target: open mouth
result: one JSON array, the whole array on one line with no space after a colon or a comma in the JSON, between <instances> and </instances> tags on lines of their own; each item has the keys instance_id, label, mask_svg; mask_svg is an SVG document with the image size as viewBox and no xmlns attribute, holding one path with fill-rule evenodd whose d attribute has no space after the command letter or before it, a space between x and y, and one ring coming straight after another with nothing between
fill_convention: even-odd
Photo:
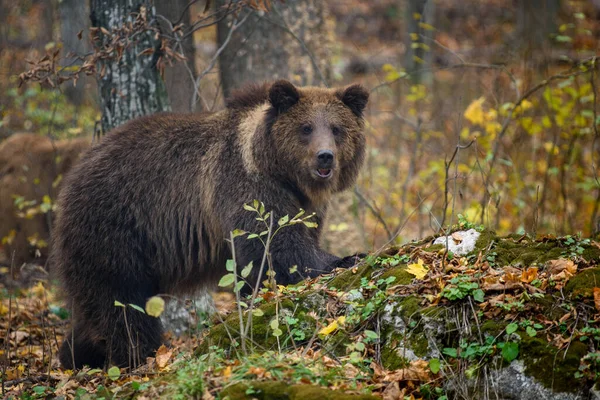
<instances>
[{"instance_id":1,"label":"open mouth","mask_svg":"<svg viewBox=\"0 0 600 400\"><path fill-rule=\"evenodd\" d=\"M317 169L316 172L317 176L324 179L330 178L332 174L332 169Z\"/></svg>"}]
</instances>

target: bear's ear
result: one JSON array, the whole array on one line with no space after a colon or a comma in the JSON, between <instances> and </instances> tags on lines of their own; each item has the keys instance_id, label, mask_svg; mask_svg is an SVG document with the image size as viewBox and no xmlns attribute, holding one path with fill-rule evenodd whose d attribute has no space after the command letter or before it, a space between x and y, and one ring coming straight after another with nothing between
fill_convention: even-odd
<instances>
[{"instance_id":1,"label":"bear's ear","mask_svg":"<svg viewBox=\"0 0 600 400\"><path fill-rule=\"evenodd\" d=\"M349 108L350 108L355 115L362 118L363 113L368 101L369 96L369 92L362 86L358 84L354 84L341 91L337 93L338 98Z\"/></svg>"},{"instance_id":2,"label":"bear's ear","mask_svg":"<svg viewBox=\"0 0 600 400\"><path fill-rule=\"evenodd\" d=\"M279 114L286 112L288 110L299 101L300 95L295 86L287 80L277 80L271 87L269 91L269 99L271 104L277 112Z\"/></svg>"}]
</instances>

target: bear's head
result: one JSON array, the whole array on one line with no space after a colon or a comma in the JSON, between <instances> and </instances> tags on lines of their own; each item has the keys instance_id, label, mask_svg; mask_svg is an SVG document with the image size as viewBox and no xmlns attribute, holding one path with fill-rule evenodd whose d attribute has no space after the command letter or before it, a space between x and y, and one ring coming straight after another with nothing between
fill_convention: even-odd
<instances>
[{"instance_id":1,"label":"bear's head","mask_svg":"<svg viewBox=\"0 0 600 400\"><path fill-rule=\"evenodd\" d=\"M365 149L365 141L363 113L369 97L368 91L360 85L354 85L341 89L330 89L311 87L296 87L288 81L281 80L272 84L268 90L268 100L262 126L261 133L254 138L254 161L261 170L293 184L312 200L322 197L329 197L325 194L343 190L354 184L364 159Z\"/></svg>"}]
</instances>

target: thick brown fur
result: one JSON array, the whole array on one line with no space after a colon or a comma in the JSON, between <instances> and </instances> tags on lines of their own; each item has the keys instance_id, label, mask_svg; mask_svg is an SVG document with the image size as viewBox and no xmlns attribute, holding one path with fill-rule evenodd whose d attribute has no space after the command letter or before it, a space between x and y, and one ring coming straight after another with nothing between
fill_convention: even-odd
<instances>
[{"instance_id":1,"label":"thick brown fur","mask_svg":"<svg viewBox=\"0 0 600 400\"><path fill-rule=\"evenodd\" d=\"M277 220L284 215L295 215L301 208L316 213L315 221L320 223L324 218L328 202L332 195L353 185L364 158L365 146L363 112L368 96L366 90L356 85L345 89L297 88L287 81L279 81L271 85L256 86L241 92L229 100L227 109L209 116L162 114L134 120L116 129L90 150L68 178L60 197L51 261L58 271L73 313L73 329L59 351L61 363L67 368L113 364L132 367L152 354L161 343L162 328L159 320L128 308L114 307L114 301L143 306L149 297L159 294L178 294L191 292L203 285L211 285L226 272L223 266L232 253L226 239L234 228L256 233L264 230L256 215L243 209L243 204L259 199ZM354 262L352 257L341 259L318 248L320 230L297 224L281 230L270 247L277 282L286 285ZM254 261L255 268L248 282L253 285L260 280L258 270L264 249L260 241L235 238L236 258L240 267ZM329 150L334 158L327 164L317 155ZM292 265L298 265L299 273L290 273Z\"/></svg>"},{"instance_id":2,"label":"thick brown fur","mask_svg":"<svg viewBox=\"0 0 600 400\"><path fill-rule=\"evenodd\" d=\"M27 201L35 201L38 206L46 194L54 201L60 187L60 179L75 163L81 154L89 145L89 139L60 140L54 141L45 136L28 133L20 133L11 136L0 144L0 239L11 236L11 241L3 246L7 263L19 267L25 262L43 262L46 255L46 247L36 248L30 244L29 237L35 237L49 243L50 227L52 220L52 214L38 214L25 218L19 215L20 211L15 205L15 197L22 197ZM14 236L10 235L13 230Z\"/></svg>"}]
</instances>

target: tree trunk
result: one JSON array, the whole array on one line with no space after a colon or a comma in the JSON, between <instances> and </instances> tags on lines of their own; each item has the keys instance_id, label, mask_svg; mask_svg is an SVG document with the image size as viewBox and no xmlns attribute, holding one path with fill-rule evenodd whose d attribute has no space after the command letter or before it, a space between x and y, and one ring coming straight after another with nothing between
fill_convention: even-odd
<instances>
[{"instance_id":1,"label":"tree trunk","mask_svg":"<svg viewBox=\"0 0 600 400\"><path fill-rule=\"evenodd\" d=\"M192 101L195 88L196 71L195 68L195 49L193 35L190 35L181 41L181 46L176 46L174 49L184 55L187 59L186 61L178 62L169 67L165 71L165 80L168 96L172 110L176 112L188 112L192 111ZM180 23L184 23L184 31L190 27L190 13L189 0L158 0L156 3L156 13L167 19L169 23L160 18L161 30L171 36L171 32L173 27Z\"/></svg>"},{"instance_id":2,"label":"tree trunk","mask_svg":"<svg viewBox=\"0 0 600 400\"><path fill-rule=\"evenodd\" d=\"M272 2L270 12L244 10L236 16L230 15L218 24L218 41L220 48L226 43L234 20L240 21L250 12L252 13L239 28L235 30L220 56L219 62L222 88L225 96L229 95L232 89L239 87L248 82L271 81L280 78L288 79L299 85L329 85L330 65L327 42L331 40L331 35L326 23L326 13L325 2L314 0L290 0L285 2ZM217 0L217 7L226 7L230 0ZM233 0L234 5L240 0Z\"/></svg>"},{"instance_id":3,"label":"tree trunk","mask_svg":"<svg viewBox=\"0 0 600 400\"><path fill-rule=\"evenodd\" d=\"M153 31L147 30L136 36L134 43L124 49L120 59L115 56L99 61L98 70L102 72L98 83L101 102L102 116L101 124L103 132L107 132L133 118L170 109L165 88L157 67L157 61L159 57L160 42ZM155 11L151 0L138 0L133 6L131 1L125 0L91 0L90 6L92 26L102 28L111 31L135 20L135 16L141 13L147 13L147 20L152 23L155 17ZM94 45L99 47L110 43L107 36L99 32L101 39ZM139 55L146 49L155 49L152 53Z\"/></svg>"},{"instance_id":4,"label":"tree trunk","mask_svg":"<svg viewBox=\"0 0 600 400\"><path fill-rule=\"evenodd\" d=\"M431 41L425 40L427 37L432 38L432 31L423 28L422 22L433 26L434 10L434 1L430 0L402 0L401 9L405 8L405 30L404 39L405 51L403 65L407 73L409 73L412 81L415 83L431 83L432 77L431 72L423 72L432 64L432 51L426 50L427 46L431 47Z\"/></svg>"},{"instance_id":5,"label":"tree trunk","mask_svg":"<svg viewBox=\"0 0 600 400\"><path fill-rule=\"evenodd\" d=\"M90 25L88 16L89 12L88 2L79 0L61 0L59 4L61 41L63 44L64 66L76 65L80 65L81 61L75 61L76 56L81 56L91 51L91 47L88 38L89 29ZM81 76L76 86L71 83L65 85L64 92L68 99L75 105L80 105L86 96L90 78L86 76ZM77 36L80 31L83 31L81 41ZM75 57L68 57L72 53Z\"/></svg>"}]
</instances>

